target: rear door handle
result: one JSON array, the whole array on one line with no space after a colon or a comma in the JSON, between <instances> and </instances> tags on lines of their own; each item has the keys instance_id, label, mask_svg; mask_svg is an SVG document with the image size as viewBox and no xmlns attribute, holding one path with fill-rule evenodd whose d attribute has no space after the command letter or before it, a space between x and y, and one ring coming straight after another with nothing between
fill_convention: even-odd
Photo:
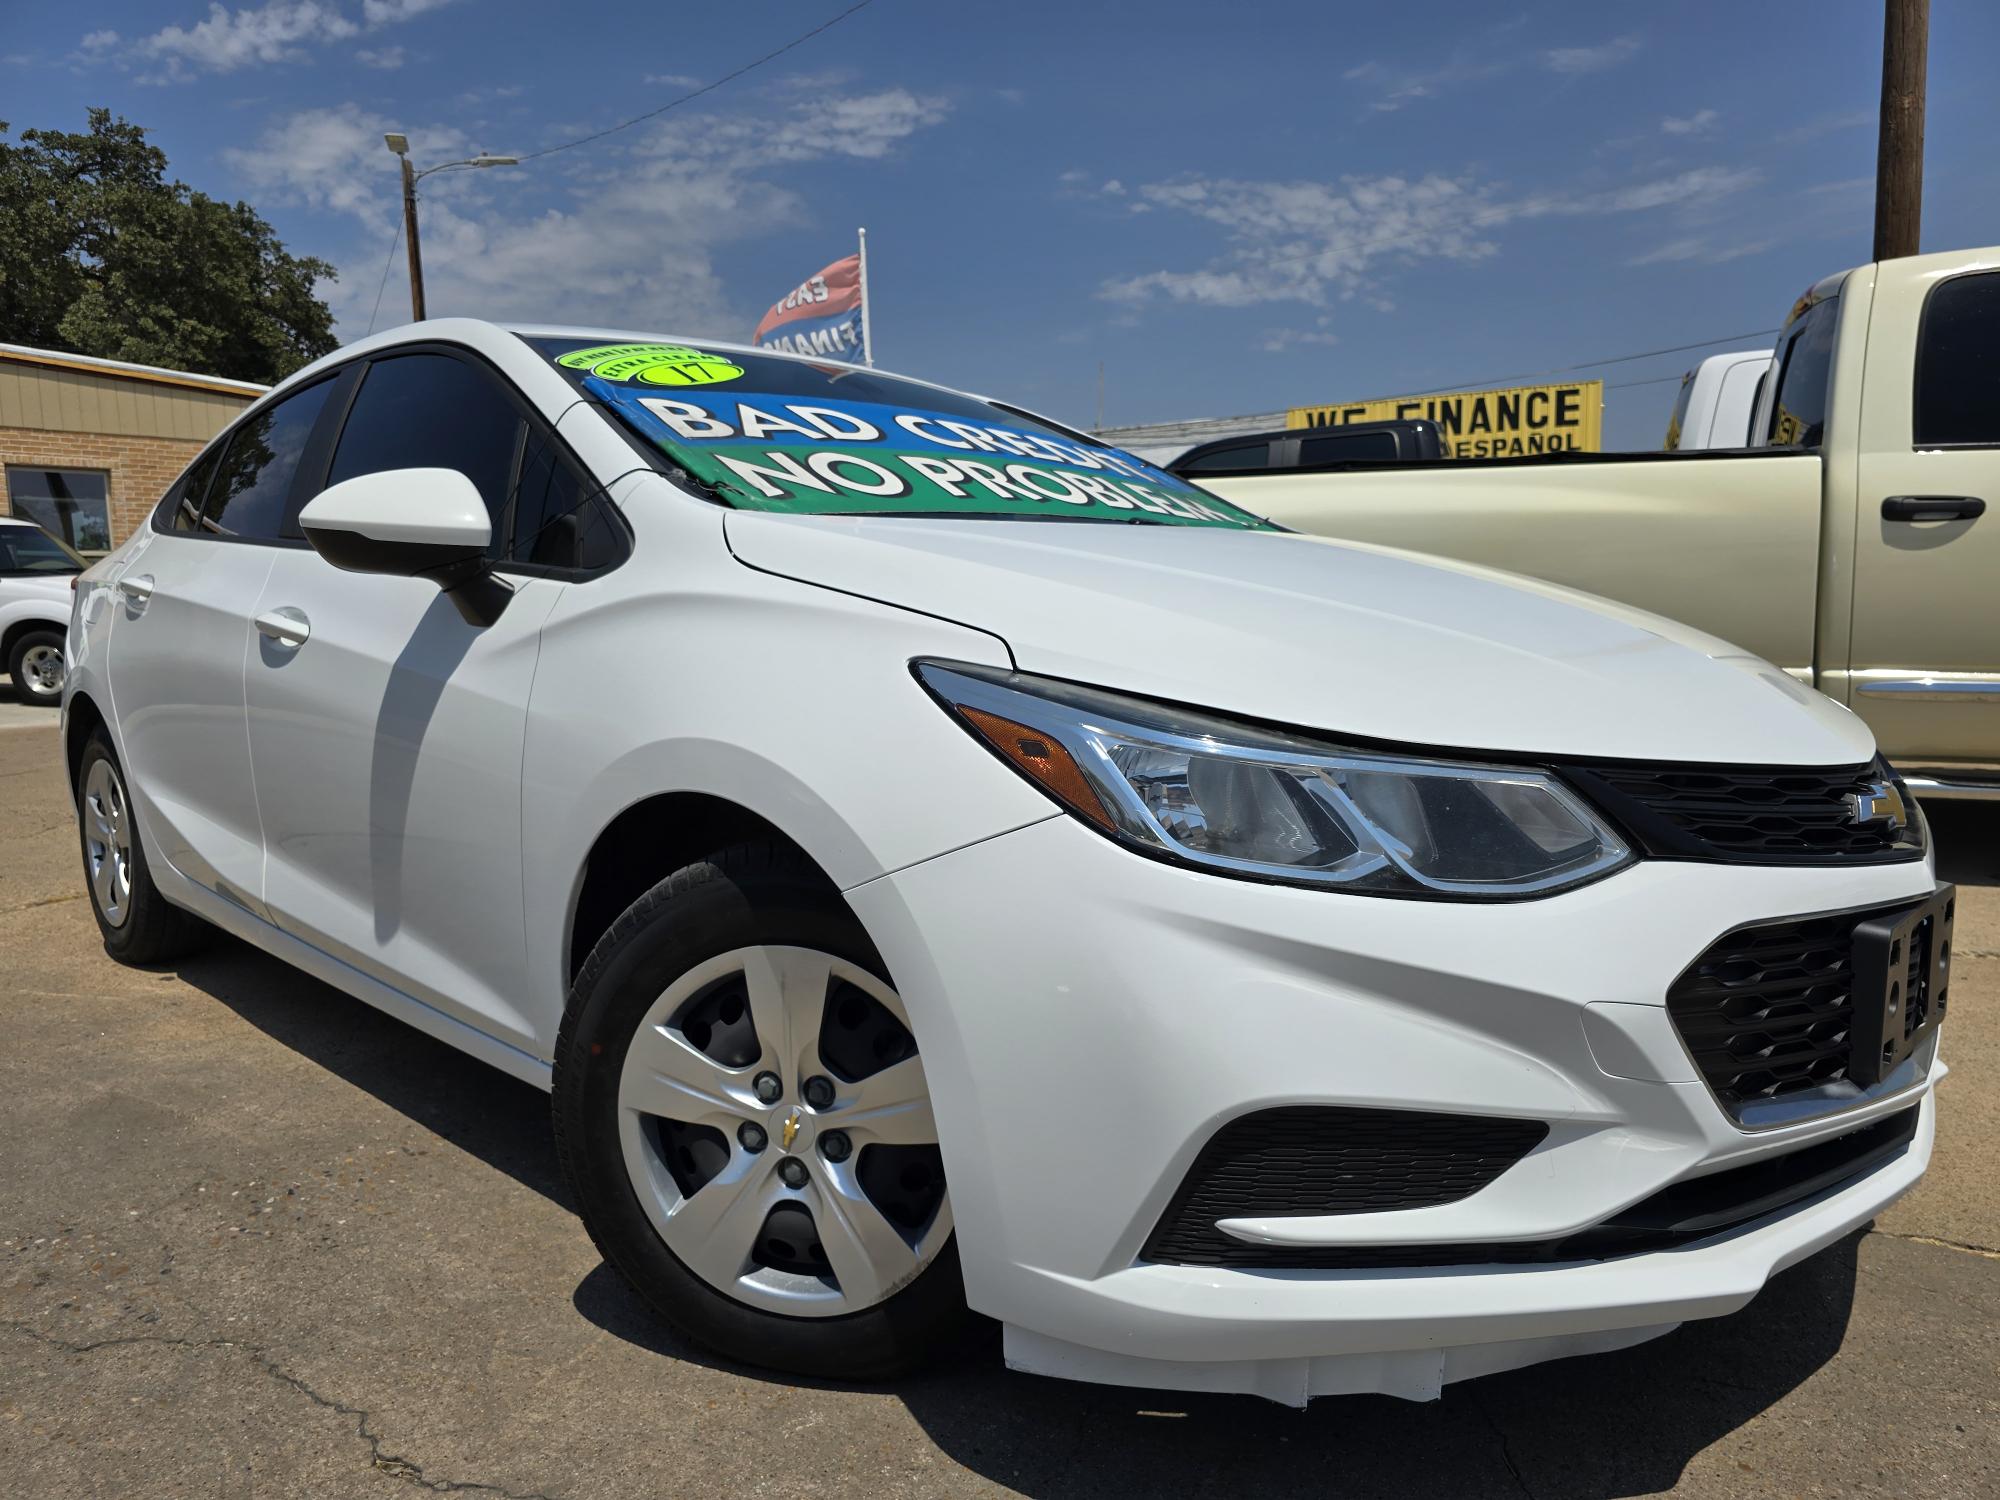
<instances>
[{"instance_id":1,"label":"rear door handle","mask_svg":"<svg viewBox=\"0 0 2000 1500\"><path fill-rule=\"evenodd\" d=\"M142 606L151 598L156 583L151 575L123 576L117 582L116 587L133 605Z\"/></svg>"},{"instance_id":2,"label":"rear door handle","mask_svg":"<svg viewBox=\"0 0 2000 1500\"><path fill-rule=\"evenodd\" d=\"M1985 513L1986 502L1979 497L1934 495L1930 496L1896 496L1883 499L1881 513L1884 520L1905 522L1959 520L1976 519Z\"/></svg>"},{"instance_id":3,"label":"rear door handle","mask_svg":"<svg viewBox=\"0 0 2000 1500\"><path fill-rule=\"evenodd\" d=\"M254 623L258 632L286 649L295 650L304 644L311 634L310 622L303 612L293 607L281 607L256 616Z\"/></svg>"}]
</instances>

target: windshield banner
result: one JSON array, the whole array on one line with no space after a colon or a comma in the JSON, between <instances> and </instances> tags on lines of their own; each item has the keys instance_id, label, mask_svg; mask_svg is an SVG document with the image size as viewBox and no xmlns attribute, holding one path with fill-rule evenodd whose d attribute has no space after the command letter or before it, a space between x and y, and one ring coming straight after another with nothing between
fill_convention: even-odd
<instances>
[{"instance_id":1,"label":"windshield banner","mask_svg":"<svg viewBox=\"0 0 2000 1500\"><path fill-rule=\"evenodd\" d=\"M858 253L833 262L773 304L755 328L752 344L790 353L834 358L853 363L867 363L867 351L864 346L862 259Z\"/></svg>"},{"instance_id":2,"label":"windshield banner","mask_svg":"<svg viewBox=\"0 0 2000 1500\"><path fill-rule=\"evenodd\" d=\"M670 395L592 374L581 382L593 396L622 412L697 480L744 508L802 513L1056 516L1261 529L1266 523L1125 453L1014 426L976 423L919 408L825 398L807 401L740 391L678 389Z\"/></svg>"}]
</instances>

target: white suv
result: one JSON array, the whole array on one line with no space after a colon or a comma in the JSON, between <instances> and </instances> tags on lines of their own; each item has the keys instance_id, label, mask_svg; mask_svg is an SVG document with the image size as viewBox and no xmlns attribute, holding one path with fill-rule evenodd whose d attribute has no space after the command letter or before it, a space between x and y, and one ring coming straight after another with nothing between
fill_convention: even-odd
<instances>
[{"instance_id":1,"label":"white suv","mask_svg":"<svg viewBox=\"0 0 2000 1500\"><path fill-rule=\"evenodd\" d=\"M10 675L16 697L25 704L55 707L61 699L65 673L63 642L70 615L73 583L86 566L84 559L30 520L0 515L0 662Z\"/></svg>"},{"instance_id":2,"label":"white suv","mask_svg":"<svg viewBox=\"0 0 2000 1500\"><path fill-rule=\"evenodd\" d=\"M157 963L219 926L553 1094L560 1157L603 1254L671 1320L734 1358L819 1375L874 1377L924 1357L973 1309L1001 1320L1017 1367L1161 1388L1434 1395L1443 1381L1634 1341L1744 1304L1772 1274L1862 1223L1918 1180L1930 1156L1953 898L1934 882L1922 821L1856 717L1725 644L1607 602L1453 563L1294 536L1080 434L1012 407L869 370L700 342L447 320L368 340L301 372L244 415L168 492L149 527L88 573L72 632L64 730L93 905L113 956Z\"/></svg>"}]
</instances>

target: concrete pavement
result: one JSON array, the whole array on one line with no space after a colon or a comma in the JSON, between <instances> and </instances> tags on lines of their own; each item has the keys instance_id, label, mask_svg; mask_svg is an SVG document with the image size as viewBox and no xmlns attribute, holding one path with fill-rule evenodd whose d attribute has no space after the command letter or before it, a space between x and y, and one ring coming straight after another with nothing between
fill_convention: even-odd
<instances>
[{"instance_id":1,"label":"concrete pavement","mask_svg":"<svg viewBox=\"0 0 2000 1500\"><path fill-rule=\"evenodd\" d=\"M1298 1495L1607 1497L1672 1491L1695 1496L1990 1495L2000 1488L2000 1191L1993 1150L2000 1097L2000 809L1948 809L1934 815L1948 876L1968 884L1962 903L1939 1156L1927 1183L1879 1223L1781 1277L1747 1310L1639 1348L1456 1385L1428 1407L1371 1397L1322 1400L1302 1414L1254 1401L1084 1387L1005 1373L989 1333L934 1373L876 1388L799 1385L722 1365L657 1324L595 1255L559 1180L542 1096L233 941L165 973L124 970L103 957L83 893L52 731L0 728L0 1495L378 1497L461 1489L506 1496Z\"/></svg>"}]
</instances>

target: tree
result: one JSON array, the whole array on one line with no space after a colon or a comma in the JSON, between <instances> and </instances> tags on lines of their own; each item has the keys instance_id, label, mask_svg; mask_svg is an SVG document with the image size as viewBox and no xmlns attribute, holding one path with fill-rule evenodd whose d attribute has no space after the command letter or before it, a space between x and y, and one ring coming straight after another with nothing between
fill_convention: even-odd
<instances>
[{"instance_id":1,"label":"tree","mask_svg":"<svg viewBox=\"0 0 2000 1500\"><path fill-rule=\"evenodd\" d=\"M9 126L0 120L0 340L269 383L336 347L330 309L315 291L316 281L334 279L334 267L320 259L291 256L266 222L246 202L226 203L166 177L166 155L146 140L146 129L92 108L87 133L26 129L15 146L3 138Z\"/></svg>"}]
</instances>

